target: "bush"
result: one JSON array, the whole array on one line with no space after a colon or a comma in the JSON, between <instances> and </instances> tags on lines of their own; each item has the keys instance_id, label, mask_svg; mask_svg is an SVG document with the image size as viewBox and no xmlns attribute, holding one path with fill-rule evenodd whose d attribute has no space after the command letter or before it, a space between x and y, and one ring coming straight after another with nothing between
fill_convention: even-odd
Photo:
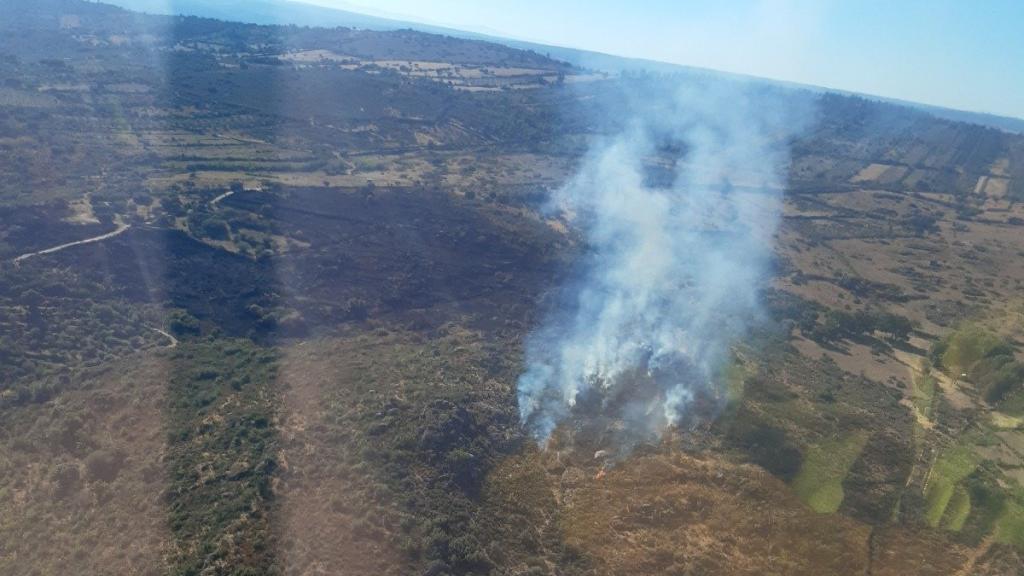
<instances>
[{"instance_id":1,"label":"bush","mask_svg":"<svg viewBox=\"0 0 1024 576\"><path fill-rule=\"evenodd\" d=\"M734 442L747 453L751 461L779 478L788 481L795 477L799 471L802 463L802 456L800 451L788 438L784 430L760 423L751 423L745 421L730 433L734 436Z\"/></svg>"},{"instance_id":2,"label":"bush","mask_svg":"<svg viewBox=\"0 0 1024 576\"><path fill-rule=\"evenodd\" d=\"M222 220L215 218L207 218L199 221L197 232L204 237L216 240L227 240L230 236L229 230L227 224Z\"/></svg>"},{"instance_id":3,"label":"bush","mask_svg":"<svg viewBox=\"0 0 1024 576\"><path fill-rule=\"evenodd\" d=\"M175 335L179 337L199 334L200 330L200 324L198 320L187 312L178 310L171 313L169 321L169 327L171 332Z\"/></svg>"},{"instance_id":4,"label":"bush","mask_svg":"<svg viewBox=\"0 0 1024 576\"><path fill-rule=\"evenodd\" d=\"M365 300L358 298L351 298L346 302L345 309L345 317L350 320L357 321L363 321L369 316L369 306Z\"/></svg>"},{"instance_id":5,"label":"bush","mask_svg":"<svg viewBox=\"0 0 1024 576\"><path fill-rule=\"evenodd\" d=\"M979 327L973 326L958 330L947 337L945 347L941 359L941 365L948 369L965 371L976 362L988 355L991 351L1001 344L1001 340L995 335Z\"/></svg>"},{"instance_id":6,"label":"bush","mask_svg":"<svg viewBox=\"0 0 1024 576\"><path fill-rule=\"evenodd\" d=\"M474 491L482 480L483 475L482 464L478 458L468 451L461 448L456 448L445 455L445 466L452 477L453 482L458 486L465 491L470 492Z\"/></svg>"},{"instance_id":7,"label":"bush","mask_svg":"<svg viewBox=\"0 0 1024 576\"><path fill-rule=\"evenodd\" d=\"M884 313L877 318L875 322L875 328L887 336L891 341L902 342L906 342L913 330L913 325L909 319L905 317L888 313Z\"/></svg>"},{"instance_id":8,"label":"bush","mask_svg":"<svg viewBox=\"0 0 1024 576\"><path fill-rule=\"evenodd\" d=\"M858 311L852 313L839 310L828 310L824 315L823 323L819 326L813 326L811 337L827 342L833 342L848 338L853 338L859 336L870 336L879 331L891 342L907 342L913 330L913 323L905 317L885 312ZM804 322L811 323L815 317L811 316Z\"/></svg>"},{"instance_id":9,"label":"bush","mask_svg":"<svg viewBox=\"0 0 1024 576\"><path fill-rule=\"evenodd\" d=\"M90 481L96 481L111 482L116 479L123 465L124 459L124 453L103 450L97 450L90 454L85 461L85 467L87 476Z\"/></svg>"},{"instance_id":10,"label":"bush","mask_svg":"<svg viewBox=\"0 0 1024 576\"><path fill-rule=\"evenodd\" d=\"M1009 356L1002 356L990 359L994 362L1001 362L1001 366L976 379L983 386L985 401L993 405L1000 402L1012 391L1021 387L1021 383L1024 382L1024 367ZM979 364L985 363L988 359ZM976 371L972 370L972 374Z\"/></svg>"},{"instance_id":11,"label":"bush","mask_svg":"<svg viewBox=\"0 0 1024 576\"><path fill-rule=\"evenodd\" d=\"M62 463L57 465L53 475L53 479L55 486L55 496L58 498L64 498L70 495L78 489L80 478L80 473L78 465L67 463Z\"/></svg>"},{"instance_id":12,"label":"bush","mask_svg":"<svg viewBox=\"0 0 1024 576\"><path fill-rule=\"evenodd\" d=\"M275 399L268 386L274 381L276 355L243 340L226 341L185 343L171 356L178 369L172 370L167 401L168 450L166 460L168 479L167 500L170 512L170 527L180 551L172 560L175 574L199 574L205 567L218 563L224 565L223 574L272 574L273 537L269 528L269 500L273 497L270 478L277 466L275 434L271 424ZM206 481L204 474L215 473L216 481Z\"/></svg>"},{"instance_id":13,"label":"bush","mask_svg":"<svg viewBox=\"0 0 1024 576\"><path fill-rule=\"evenodd\" d=\"M933 346L929 354L934 364L956 372L965 372L981 392L985 401L991 404L997 404L1002 401L1015 390L1024 386L1024 365L1016 361L1014 348L1010 343L980 327L970 326L954 332Z\"/></svg>"}]
</instances>

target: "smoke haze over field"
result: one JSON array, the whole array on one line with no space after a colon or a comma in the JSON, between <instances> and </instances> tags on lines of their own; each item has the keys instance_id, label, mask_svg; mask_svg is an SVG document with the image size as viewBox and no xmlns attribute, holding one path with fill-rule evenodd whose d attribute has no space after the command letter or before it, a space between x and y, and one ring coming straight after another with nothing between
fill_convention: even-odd
<instances>
[{"instance_id":1,"label":"smoke haze over field","mask_svg":"<svg viewBox=\"0 0 1024 576\"><path fill-rule=\"evenodd\" d=\"M573 219L586 240L588 251L574 280L562 287L558 310L550 313L527 342L525 370L518 382L519 409L525 426L544 442L558 425L584 402L621 422L622 433L632 439L657 437L666 427L679 423L697 406L716 408L722 400L716 377L731 344L758 314L758 297L772 252L772 239L781 208L781 197L788 160L787 137L798 122L769 96L740 86L710 88L649 81L631 95L625 108L605 111L628 118L620 132L594 143L578 174L552 197L550 209Z\"/></svg>"}]
</instances>

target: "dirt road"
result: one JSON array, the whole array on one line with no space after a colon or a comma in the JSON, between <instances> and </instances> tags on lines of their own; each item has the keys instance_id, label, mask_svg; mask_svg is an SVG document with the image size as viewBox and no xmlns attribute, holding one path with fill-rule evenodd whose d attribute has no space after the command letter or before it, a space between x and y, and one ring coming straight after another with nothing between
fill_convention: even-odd
<instances>
[{"instance_id":1,"label":"dirt road","mask_svg":"<svg viewBox=\"0 0 1024 576\"><path fill-rule=\"evenodd\" d=\"M114 231L90 238L64 244L35 252L24 254L15 258L13 262L17 264L27 259L37 256L54 253L74 246L102 241L117 236L121 234L131 227L131 225L118 221L116 229Z\"/></svg>"},{"instance_id":2,"label":"dirt road","mask_svg":"<svg viewBox=\"0 0 1024 576\"><path fill-rule=\"evenodd\" d=\"M177 338L171 334L161 329L155 328L150 328L154 331L169 339L169 344L165 347L169 348L173 348L177 347L179 342Z\"/></svg>"},{"instance_id":3,"label":"dirt road","mask_svg":"<svg viewBox=\"0 0 1024 576\"><path fill-rule=\"evenodd\" d=\"M221 194L210 201L209 206L214 207L221 201L230 196L236 192L234 190L230 190Z\"/></svg>"}]
</instances>

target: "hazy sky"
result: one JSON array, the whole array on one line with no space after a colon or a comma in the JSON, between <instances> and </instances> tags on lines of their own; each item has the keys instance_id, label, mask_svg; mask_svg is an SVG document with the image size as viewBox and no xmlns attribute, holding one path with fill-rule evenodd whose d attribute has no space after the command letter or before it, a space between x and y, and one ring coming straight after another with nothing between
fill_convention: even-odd
<instances>
[{"instance_id":1,"label":"hazy sky","mask_svg":"<svg viewBox=\"0 0 1024 576\"><path fill-rule=\"evenodd\" d=\"M304 0L311 3L535 41L812 84L970 110L1024 117L1024 0L592 0Z\"/></svg>"}]
</instances>

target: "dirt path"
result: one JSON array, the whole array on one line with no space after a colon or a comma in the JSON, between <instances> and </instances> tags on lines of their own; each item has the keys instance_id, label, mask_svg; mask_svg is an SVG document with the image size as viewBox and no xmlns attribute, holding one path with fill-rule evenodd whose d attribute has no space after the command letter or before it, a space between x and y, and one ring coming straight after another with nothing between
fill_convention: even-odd
<instances>
[{"instance_id":1,"label":"dirt path","mask_svg":"<svg viewBox=\"0 0 1024 576\"><path fill-rule=\"evenodd\" d=\"M901 351L895 349L893 356L897 361L906 366L910 380L911 397L902 399L900 403L908 408L925 434L932 431L937 431L936 427L938 414L934 412L928 415L922 413L912 399L915 383L918 378L933 376L937 379L946 376L938 370L925 369L922 365L923 357ZM914 455L911 468L904 485L904 490L909 490L923 469L925 475L921 478L922 490L926 490L928 481L935 461L935 453L929 462L924 445L915 439L913 443ZM933 394L945 393L945 388L939 383L938 388Z\"/></svg>"},{"instance_id":2,"label":"dirt path","mask_svg":"<svg viewBox=\"0 0 1024 576\"><path fill-rule=\"evenodd\" d=\"M966 394L961 390L957 382L952 378L940 370L934 369L930 371L930 375L934 377L945 397L953 407L959 410L967 410L975 407L976 403ZM894 351L894 357L909 368L915 373L920 373L920 369L914 367L919 364L924 357L898 350Z\"/></svg>"},{"instance_id":3,"label":"dirt path","mask_svg":"<svg viewBox=\"0 0 1024 576\"><path fill-rule=\"evenodd\" d=\"M230 190L224 193L223 193L211 200L209 204L211 208L215 207L219 202L234 194L235 192L234 190Z\"/></svg>"},{"instance_id":4,"label":"dirt path","mask_svg":"<svg viewBox=\"0 0 1024 576\"><path fill-rule=\"evenodd\" d=\"M235 136L223 134L214 134L215 137L227 140L235 141L240 143L253 144L269 144L265 141L253 138L247 138L239 136Z\"/></svg>"},{"instance_id":5,"label":"dirt path","mask_svg":"<svg viewBox=\"0 0 1024 576\"><path fill-rule=\"evenodd\" d=\"M958 382L940 370L933 370L932 374L936 379L950 404L955 408L959 410L964 410L974 408L977 404L960 389Z\"/></svg>"},{"instance_id":6,"label":"dirt path","mask_svg":"<svg viewBox=\"0 0 1024 576\"><path fill-rule=\"evenodd\" d=\"M170 342L166 348L171 349L175 348L179 345L179 340L171 334L161 329L155 328L150 328L154 331L162 335L167 338Z\"/></svg>"},{"instance_id":7,"label":"dirt path","mask_svg":"<svg viewBox=\"0 0 1024 576\"><path fill-rule=\"evenodd\" d=\"M29 258L57 252L74 246L98 242L118 236L130 228L131 224L124 223L117 220L117 226L114 231L90 238L64 244L35 252L24 254L15 258L13 261L16 265Z\"/></svg>"},{"instance_id":8,"label":"dirt path","mask_svg":"<svg viewBox=\"0 0 1024 576\"><path fill-rule=\"evenodd\" d=\"M994 535L989 535L981 544L970 553L963 566L954 576L971 576L974 572L978 560L985 556L995 541Z\"/></svg>"}]
</instances>

